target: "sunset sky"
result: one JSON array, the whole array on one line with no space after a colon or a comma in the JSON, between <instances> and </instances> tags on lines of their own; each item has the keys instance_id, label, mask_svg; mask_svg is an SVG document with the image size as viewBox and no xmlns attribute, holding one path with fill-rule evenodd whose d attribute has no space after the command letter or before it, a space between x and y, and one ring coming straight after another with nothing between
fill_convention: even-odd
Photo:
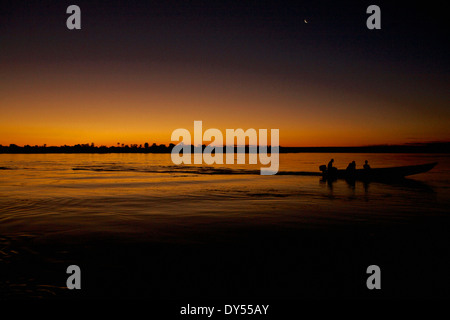
<instances>
[{"instance_id":1,"label":"sunset sky","mask_svg":"<svg viewBox=\"0 0 450 320\"><path fill-rule=\"evenodd\" d=\"M93 142L98 145L170 143L171 132L179 127L193 131L194 120L202 120L204 130L208 128L279 129L281 146L345 146L406 143L450 140L449 54L446 12L443 7L421 4L395 5L390 1L373 2L381 7L381 30L368 30L366 9L373 1L295 1L289 2L241 1L25 1L2 1L0 13L0 144L67 145ZM71 3L81 7L81 30L68 30L66 9Z\"/></svg>"}]
</instances>

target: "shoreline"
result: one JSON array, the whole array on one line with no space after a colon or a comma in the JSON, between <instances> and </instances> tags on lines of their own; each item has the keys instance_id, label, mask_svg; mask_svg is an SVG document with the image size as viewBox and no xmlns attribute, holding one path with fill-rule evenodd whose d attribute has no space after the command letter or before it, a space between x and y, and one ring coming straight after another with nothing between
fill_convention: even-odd
<instances>
[{"instance_id":1,"label":"shoreline","mask_svg":"<svg viewBox=\"0 0 450 320\"><path fill-rule=\"evenodd\" d=\"M119 153L171 153L174 145L166 146L164 145L154 146L146 148L135 145L132 147L127 146L123 147L89 146L85 145L65 146L58 147L54 146L26 146L22 147L14 145L4 146L0 146L0 154L40 154L63 153L69 154L82 153L104 154ZM413 145L391 145L369 146L347 147L279 147L279 153L404 153L445 154L450 153L450 143L435 143L437 144ZM214 152L221 153L226 153L224 149L216 148ZM244 153L250 153L247 145ZM269 146L267 152L271 153L271 147ZM241 153L241 151L238 152L235 147L234 153ZM194 153L194 147L191 146L192 153ZM206 148L204 144L202 149Z\"/></svg>"}]
</instances>

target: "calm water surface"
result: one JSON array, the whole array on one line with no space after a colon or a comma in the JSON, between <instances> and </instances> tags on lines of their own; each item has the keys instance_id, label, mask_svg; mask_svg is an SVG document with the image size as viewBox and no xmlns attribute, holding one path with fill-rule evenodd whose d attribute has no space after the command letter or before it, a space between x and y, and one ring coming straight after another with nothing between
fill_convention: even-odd
<instances>
[{"instance_id":1,"label":"calm water surface","mask_svg":"<svg viewBox=\"0 0 450 320\"><path fill-rule=\"evenodd\" d=\"M204 222L230 222L241 220L257 223L297 223L301 224L338 223L353 220L383 219L395 221L417 215L446 214L450 203L450 158L446 155L364 154L281 154L279 171L295 171L318 172L318 165L327 163L331 156L336 158L335 166L343 168L354 159L360 167L367 157L373 167L419 164L435 161L440 162L432 171L412 177L407 183L397 185L376 183L350 185L344 181L338 181L330 185L320 181L320 177L296 175L264 176L253 174L240 174L239 170L257 170L260 166L242 165L216 165L217 170L207 170L200 166L177 167L172 164L169 154L74 154L4 155L0 156L1 177L0 182L0 234L14 237L23 234L42 236L62 235L66 233L79 233L116 232L143 235L147 225L166 223L176 225L181 221ZM231 168L231 174L222 174L221 168Z\"/></svg>"},{"instance_id":2,"label":"calm water surface","mask_svg":"<svg viewBox=\"0 0 450 320\"><path fill-rule=\"evenodd\" d=\"M359 169L367 158L372 167L382 167L440 162L432 171L414 176L402 183L393 184L356 182L353 186L342 180L331 184L321 181L321 177L297 174L269 176L258 175L259 165L174 166L168 154L0 154L0 239L4 248L0 253L3 264L17 265L21 261L13 252L26 256L30 250L36 255L42 254L46 244L62 243L71 244L85 242L93 245L106 239L120 243L189 243L234 242L233 238L240 235L240 228L259 228L269 233L273 231L297 234L303 230L337 230L351 226L352 230L371 225L383 225L382 230L396 228L412 221L422 225L431 224L449 215L450 199L450 159L449 155L401 154L342 154L302 153L280 155L280 172L318 172L318 166L327 163L332 156L337 167L344 168L354 159ZM32 281L11 276L6 282L7 292L19 282ZM35 287L27 292L37 292ZM51 252L49 259L55 258Z\"/></svg>"}]
</instances>

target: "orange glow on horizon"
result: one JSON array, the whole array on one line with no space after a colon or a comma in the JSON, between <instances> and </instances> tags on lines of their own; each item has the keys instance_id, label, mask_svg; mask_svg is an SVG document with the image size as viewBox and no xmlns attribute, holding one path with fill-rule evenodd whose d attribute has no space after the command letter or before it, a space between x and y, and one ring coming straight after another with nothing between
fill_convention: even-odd
<instances>
[{"instance_id":1,"label":"orange glow on horizon","mask_svg":"<svg viewBox=\"0 0 450 320\"><path fill-rule=\"evenodd\" d=\"M263 78L252 75L222 70L219 74L210 71L198 72L173 66L149 70L137 65L105 65L68 66L50 65L10 71L13 76L7 80L1 80L2 108L0 122L0 144L37 145L57 146L90 143L97 145L115 146L119 144L169 144L172 131L178 128L185 128L192 132L194 120L203 120L203 131L209 128L225 129L280 129L280 146L355 146L385 144L397 144L449 139L448 110L438 102L434 102L434 112L425 112L429 106L422 106L408 99L403 99L404 107L399 109L397 100L390 101L383 97L376 99L372 96L364 96L356 92L344 92L315 83L303 82L288 82L268 77Z\"/></svg>"}]
</instances>

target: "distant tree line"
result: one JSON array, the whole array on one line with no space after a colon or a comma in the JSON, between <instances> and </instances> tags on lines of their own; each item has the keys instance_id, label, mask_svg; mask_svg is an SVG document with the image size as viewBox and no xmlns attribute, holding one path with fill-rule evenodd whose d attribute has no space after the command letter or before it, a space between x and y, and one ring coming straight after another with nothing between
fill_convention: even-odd
<instances>
[{"instance_id":1,"label":"distant tree line","mask_svg":"<svg viewBox=\"0 0 450 320\"><path fill-rule=\"evenodd\" d=\"M157 145L155 142L151 146L147 143L143 144L123 144L118 143L117 146L97 146L93 143L88 144L78 144L71 146L66 145L60 146L35 145L35 146L26 145L22 147L15 144L11 144L8 146L4 146L0 145L0 153L169 153L175 145L171 143L168 147L164 144Z\"/></svg>"},{"instance_id":2,"label":"distant tree line","mask_svg":"<svg viewBox=\"0 0 450 320\"><path fill-rule=\"evenodd\" d=\"M149 146L149 143L141 144L126 144L117 143L117 146L97 146L93 143L88 144L78 144L71 146L66 145L60 146L47 146L46 144L39 146L38 145L32 146L29 145L21 146L14 144L7 146L0 145L0 153L170 153L175 145L171 143L167 146L164 144L157 145L156 142ZM311 153L315 152L320 153L450 153L450 142L438 142L434 143L413 144L399 145L388 145L349 147L279 147L279 153ZM215 152L221 152L225 153L225 148L216 148ZM245 152L249 153L249 147L245 146ZM194 151L194 146L190 146L192 154ZM270 145L267 152L271 152ZM201 149L204 150L205 146L204 144ZM236 146L234 151L237 152Z\"/></svg>"}]
</instances>

